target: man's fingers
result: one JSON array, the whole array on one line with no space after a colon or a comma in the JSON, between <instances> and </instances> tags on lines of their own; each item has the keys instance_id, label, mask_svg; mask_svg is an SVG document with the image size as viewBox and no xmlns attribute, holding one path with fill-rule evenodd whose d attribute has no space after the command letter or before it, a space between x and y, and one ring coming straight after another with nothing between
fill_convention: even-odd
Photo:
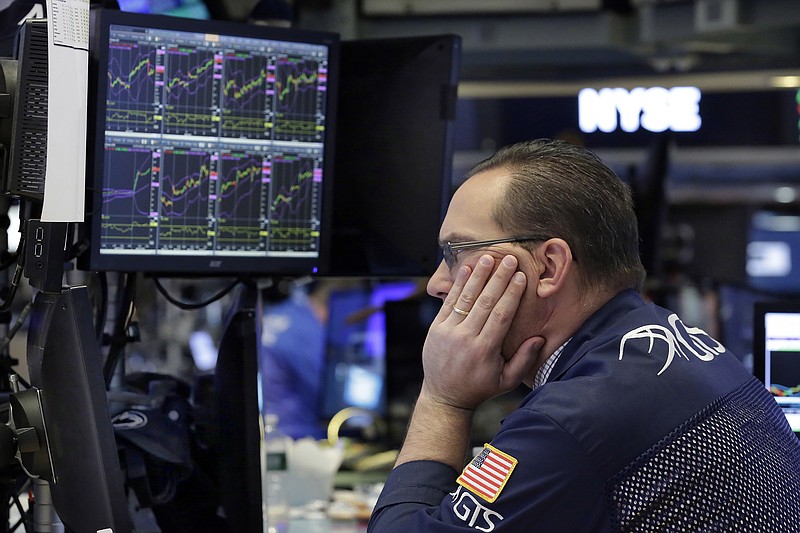
<instances>
[{"instance_id":1,"label":"man's fingers","mask_svg":"<svg viewBox=\"0 0 800 533\"><path fill-rule=\"evenodd\" d=\"M485 254L478 261L472 274L466 281L463 287L455 301L453 307L453 311L456 317L460 316L465 319L473 309L486 284L486 280L490 278L494 265L494 258Z\"/></svg>"},{"instance_id":2,"label":"man's fingers","mask_svg":"<svg viewBox=\"0 0 800 533\"><path fill-rule=\"evenodd\" d=\"M465 284L470 277L472 272L470 268L466 266L461 266L458 270L452 286L451 287L448 294L444 300L435 320L437 322L441 322L447 319L454 314L453 309L461 294Z\"/></svg>"},{"instance_id":3,"label":"man's fingers","mask_svg":"<svg viewBox=\"0 0 800 533\"><path fill-rule=\"evenodd\" d=\"M515 271L516 265L516 259L507 255L497 272L488 285L486 290L479 300L478 307L484 304L484 294L486 298L486 305L491 306L487 311L482 324L482 331L490 335L504 335L515 315L527 283L525 273Z\"/></svg>"},{"instance_id":4,"label":"man's fingers","mask_svg":"<svg viewBox=\"0 0 800 533\"><path fill-rule=\"evenodd\" d=\"M542 337L531 337L523 342L515 354L508 360L501 376L501 385L505 388L511 389L519 385L525 378L530 376L546 340Z\"/></svg>"}]
</instances>

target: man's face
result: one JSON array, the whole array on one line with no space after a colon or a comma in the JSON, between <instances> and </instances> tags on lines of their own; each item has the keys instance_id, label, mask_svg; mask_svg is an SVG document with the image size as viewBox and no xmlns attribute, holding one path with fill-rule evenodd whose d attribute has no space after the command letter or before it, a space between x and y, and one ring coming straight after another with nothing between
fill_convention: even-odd
<instances>
[{"instance_id":1,"label":"man's face","mask_svg":"<svg viewBox=\"0 0 800 533\"><path fill-rule=\"evenodd\" d=\"M501 199L507 173L504 169L494 169L477 174L466 181L454 194L440 230L439 238L440 244L488 240L515 237L500 229L491 216L492 208ZM443 260L427 284L427 290L430 295L444 299L452 286L458 269L465 265L473 269L482 255L491 255L498 265L505 255L514 255L518 260L518 269L526 274L528 281L527 288L503 345L503 355L508 360L523 341L535 333L536 324L533 313L536 300L535 282L541 270L537 265L529 251L515 243L504 243L462 250L456 254L452 269Z\"/></svg>"}]
</instances>

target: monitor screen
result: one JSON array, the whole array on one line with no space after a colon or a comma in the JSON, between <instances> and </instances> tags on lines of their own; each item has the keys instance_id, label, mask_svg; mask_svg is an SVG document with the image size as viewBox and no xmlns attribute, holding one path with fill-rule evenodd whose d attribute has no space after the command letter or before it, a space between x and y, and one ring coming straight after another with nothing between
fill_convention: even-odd
<instances>
[{"instance_id":1,"label":"monitor screen","mask_svg":"<svg viewBox=\"0 0 800 533\"><path fill-rule=\"evenodd\" d=\"M387 302L406 299L418 293L418 285L412 281L384 281L365 288L342 290L331 293L328 306L328 318L326 336L326 358L323 371L321 419L331 419L339 411L348 407L357 407L371 411L378 415L384 415L386 404L386 319L385 306Z\"/></svg>"},{"instance_id":2,"label":"monitor screen","mask_svg":"<svg viewBox=\"0 0 800 533\"><path fill-rule=\"evenodd\" d=\"M210 18L209 10L202 0L119 0L119 6L122 11L126 11L140 13L159 14L192 18L206 19Z\"/></svg>"},{"instance_id":3,"label":"monitor screen","mask_svg":"<svg viewBox=\"0 0 800 533\"><path fill-rule=\"evenodd\" d=\"M338 36L327 33L101 10L93 13L90 53L90 123L95 140L89 143L87 198L90 216L87 224L89 251L81 265L89 270L195 274L259 273L264 274L311 274L326 270L332 183L333 135L337 76Z\"/></svg>"},{"instance_id":4,"label":"monitor screen","mask_svg":"<svg viewBox=\"0 0 800 533\"><path fill-rule=\"evenodd\" d=\"M761 379L783 410L794 432L800 433L800 301L781 301L779 302L757 302L754 307L754 374Z\"/></svg>"},{"instance_id":5,"label":"monitor screen","mask_svg":"<svg viewBox=\"0 0 800 533\"><path fill-rule=\"evenodd\" d=\"M800 293L800 278L798 274L800 262L800 216L795 212L763 209L753 213L747 247L746 267L749 285L756 289L778 293Z\"/></svg>"}]
</instances>

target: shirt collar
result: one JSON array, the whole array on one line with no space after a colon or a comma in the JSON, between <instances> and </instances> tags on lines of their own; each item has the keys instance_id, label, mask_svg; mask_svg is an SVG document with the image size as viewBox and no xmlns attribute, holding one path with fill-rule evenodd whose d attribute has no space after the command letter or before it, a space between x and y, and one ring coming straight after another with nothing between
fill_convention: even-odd
<instances>
[{"instance_id":1,"label":"shirt collar","mask_svg":"<svg viewBox=\"0 0 800 533\"><path fill-rule=\"evenodd\" d=\"M534 379L532 387L534 389L544 384L547 380L552 370L559 358L565 347L571 338L555 350L555 351L544 363L538 370Z\"/></svg>"}]
</instances>

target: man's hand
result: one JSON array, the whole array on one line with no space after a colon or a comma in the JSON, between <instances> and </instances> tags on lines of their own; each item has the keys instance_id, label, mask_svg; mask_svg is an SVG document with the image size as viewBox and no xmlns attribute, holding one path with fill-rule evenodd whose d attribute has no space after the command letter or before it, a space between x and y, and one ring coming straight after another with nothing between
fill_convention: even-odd
<instances>
[{"instance_id":1,"label":"man's hand","mask_svg":"<svg viewBox=\"0 0 800 533\"><path fill-rule=\"evenodd\" d=\"M541 337L533 337L525 341L507 361L501 353L501 348L526 288L526 278L522 272L517 272L517 259L509 254L498 265L493 257L484 254L471 272L467 266L461 267L449 293L431 326L423 350L423 365L424 369L423 396L436 403L460 409L473 410L488 399L514 389L531 373L544 341Z\"/></svg>"},{"instance_id":2,"label":"man's hand","mask_svg":"<svg viewBox=\"0 0 800 533\"><path fill-rule=\"evenodd\" d=\"M415 407L404 444L398 456L396 465L416 460L434 460L448 465L457 471L463 467L470 440L471 423L475 408L488 399L517 387L532 371L544 341L541 337L528 338L507 361L501 353L501 348L526 286L525 274L516 271L517 259L508 255L495 267L495 259L487 255L482 257L473 272L468 266L461 267L450 291L430 328L423 351L424 379L421 392ZM454 307L468 314L456 312Z\"/></svg>"}]
</instances>

